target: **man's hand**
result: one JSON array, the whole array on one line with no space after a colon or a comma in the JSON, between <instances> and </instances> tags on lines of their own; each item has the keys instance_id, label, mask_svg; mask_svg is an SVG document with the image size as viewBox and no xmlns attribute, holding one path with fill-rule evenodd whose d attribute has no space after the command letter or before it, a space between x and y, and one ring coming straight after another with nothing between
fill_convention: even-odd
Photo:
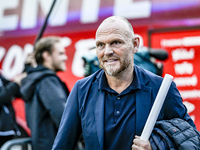
<instances>
[{"instance_id":1,"label":"man's hand","mask_svg":"<svg viewBox=\"0 0 200 150\"><path fill-rule=\"evenodd\" d=\"M18 75L13 79L13 83L14 82L20 86L21 86L21 82L27 75L27 73L22 73Z\"/></svg>"},{"instance_id":2,"label":"man's hand","mask_svg":"<svg viewBox=\"0 0 200 150\"><path fill-rule=\"evenodd\" d=\"M150 140L146 141L145 141L141 139L140 138L139 136L135 136L135 139L133 141L132 150L152 150L151 145L149 141Z\"/></svg>"}]
</instances>

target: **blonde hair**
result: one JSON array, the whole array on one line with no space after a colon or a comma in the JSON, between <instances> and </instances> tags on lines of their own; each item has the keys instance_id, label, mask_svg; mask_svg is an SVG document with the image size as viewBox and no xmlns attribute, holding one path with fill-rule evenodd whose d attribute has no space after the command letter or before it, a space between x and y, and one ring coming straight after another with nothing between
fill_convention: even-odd
<instances>
[{"instance_id":1,"label":"blonde hair","mask_svg":"<svg viewBox=\"0 0 200 150\"><path fill-rule=\"evenodd\" d=\"M35 44L34 51L34 56L37 64L39 64L39 65L43 64L44 60L42 56L43 52L47 51L50 55L52 53L54 44L59 42L61 41L61 37L53 36L47 36L49 37L45 37L41 39Z\"/></svg>"}]
</instances>

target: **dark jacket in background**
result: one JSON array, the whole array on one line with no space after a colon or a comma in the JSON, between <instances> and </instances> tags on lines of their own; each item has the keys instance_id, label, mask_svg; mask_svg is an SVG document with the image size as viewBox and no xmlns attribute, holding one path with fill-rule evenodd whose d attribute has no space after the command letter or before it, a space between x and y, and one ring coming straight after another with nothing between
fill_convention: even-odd
<instances>
[{"instance_id":1,"label":"dark jacket in background","mask_svg":"<svg viewBox=\"0 0 200 150\"><path fill-rule=\"evenodd\" d=\"M39 66L35 68L29 68L27 72L28 74L26 78L22 81L21 92L25 101L26 115L27 123L31 130L31 134L32 140L33 150L50 150L57 132L60 121L65 105L69 92L66 86L60 79L56 74L56 73L42 66Z\"/></svg>"},{"instance_id":2,"label":"dark jacket in background","mask_svg":"<svg viewBox=\"0 0 200 150\"><path fill-rule=\"evenodd\" d=\"M15 112L11 103L15 96L16 97L20 97L19 88L19 87L16 83L6 80L0 73L0 137L2 137L0 142L0 146L5 142L10 139L12 139L12 136L16 135L20 135L15 118ZM5 138L8 137L10 138Z\"/></svg>"}]
</instances>

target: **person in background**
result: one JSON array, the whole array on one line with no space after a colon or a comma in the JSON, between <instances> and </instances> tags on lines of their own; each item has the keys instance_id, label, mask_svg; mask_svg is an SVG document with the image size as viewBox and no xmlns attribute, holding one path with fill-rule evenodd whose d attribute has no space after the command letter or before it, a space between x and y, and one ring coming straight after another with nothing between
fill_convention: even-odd
<instances>
[{"instance_id":1,"label":"person in background","mask_svg":"<svg viewBox=\"0 0 200 150\"><path fill-rule=\"evenodd\" d=\"M162 49L156 49L148 48L144 46L141 47L140 46L138 52L134 54L134 64L138 66L155 74L161 76L163 75L163 67L164 67L163 63L159 62L160 61L163 61L167 59L168 58L168 54L166 50ZM158 61L156 60L160 60Z\"/></svg>"},{"instance_id":2,"label":"person in background","mask_svg":"<svg viewBox=\"0 0 200 150\"><path fill-rule=\"evenodd\" d=\"M89 49L89 51L82 56L82 58L84 62L84 77L86 77L92 74L98 70L100 69L99 63L96 53L96 49L95 47L91 47L93 48Z\"/></svg>"},{"instance_id":3,"label":"person in background","mask_svg":"<svg viewBox=\"0 0 200 150\"><path fill-rule=\"evenodd\" d=\"M20 89L21 81L26 75L26 73L22 73L17 76L12 80L14 81L10 81L3 77L1 73L0 74L0 147L7 141L17 137L20 137L21 134L15 119L15 112L12 105L12 100L14 100L14 98L20 98L21 96L21 94L19 90Z\"/></svg>"},{"instance_id":4,"label":"person in background","mask_svg":"<svg viewBox=\"0 0 200 150\"><path fill-rule=\"evenodd\" d=\"M32 52L33 53L28 53L26 59L23 72L29 72L29 68L30 69L37 67L37 64L34 57L34 53Z\"/></svg>"},{"instance_id":5,"label":"person in background","mask_svg":"<svg viewBox=\"0 0 200 150\"><path fill-rule=\"evenodd\" d=\"M149 150L154 149L155 143L155 139L163 139L159 136L155 135L153 140L144 141L138 136L140 136L163 79L163 78L141 68L134 64L134 54L138 51L139 43L139 38L135 36L131 24L125 18L117 16L113 16L106 19L101 23L96 32L96 52L102 69L89 76L82 79L76 82L68 98L57 135L54 142L52 150L73 150L80 134L82 133L83 135L86 150L131 150ZM195 125L191 118L187 113L187 109L182 102L182 99L178 91L174 82L172 82L164 104L160 114L157 120L172 120L177 117L190 125L192 129L195 129ZM162 140L158 140L162 150L169 149L166 141ZM195 147L195 146L191 144L194 140L192 142L191 139L188 143ZM196 136L191 138L197 138Z\"/></svg>"},{"instance_id":6,"label":"person in background","mask_svg":"<svg viewBox=\"0 0 200 150\"><path fill-rule=\"evenodd\" d=\"M65 53L65 47L61 37L49 36L50 37L45 37L39 40L36 44L34 48L34 57L35 61L28 61L31 62L36 62L37 66L36 67L29 67L26 69L27 73L27 77L22 81L21 90L22 95L25 102L25 106L27 123L31 131L31 135L32 143L33 150L49 150L52 148L53 142L57 132L60 121L65 105L67 98L69 94L69 91L67 87L56 74L57 72L66 70L66 63L67 57ZM31 66L36 66L32 64Z\"/></svg>"}]
</instances>

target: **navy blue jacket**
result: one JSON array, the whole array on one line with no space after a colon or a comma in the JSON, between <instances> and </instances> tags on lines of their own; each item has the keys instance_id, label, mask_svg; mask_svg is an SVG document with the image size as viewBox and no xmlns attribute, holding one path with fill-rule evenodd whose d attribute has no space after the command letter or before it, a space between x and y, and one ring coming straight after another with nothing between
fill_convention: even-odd
<instances>
[{"instance_id":1,"label":"navy blue jacket","mask_svg":"<svg viewBox=\"0 0 200 150\"><path fill-rule=\"evenodd\" d=\"M99 77L105 72L101 69L92 75L76 82L69 96L62 118L58 133L56 138L54 142L53 150L61 150L65 149L69 150L73 150L76 144L78 138L82 131L85 143L85 148L88 150L103 150L104 143L104 109L105 91L99 90ZM133 128L136 128L136 135L141 135L144 126L148 116L153 103L155 99L163 79L160 77L135 65L134 70L138 80L139 84L139 90L137 90L135 95L136 103L136 126L133 125ZM170 88L160 114L158 120L166 120L174 118L181 118L187 121L193 126L195 126L189 115L187 113L187 108L182 104L182 99L176 87L174 81ZM120 146L123 147L123 145ZM131 144L130 147L131 150Z\"/></svg>"}]
</instances>

